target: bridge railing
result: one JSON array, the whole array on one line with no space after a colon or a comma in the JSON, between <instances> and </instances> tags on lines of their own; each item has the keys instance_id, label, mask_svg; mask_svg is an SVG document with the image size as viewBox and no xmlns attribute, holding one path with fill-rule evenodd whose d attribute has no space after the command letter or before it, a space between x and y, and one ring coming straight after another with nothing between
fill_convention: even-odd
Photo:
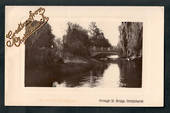
<instances>
[{"instance_id":1,"label":"bridge railing","mask_svg":"<svg viewBox=\"0 0 170 113\"><path fill-rule=\"evenodd\" d=\"M90 51L93 52L117 52L117 50L112 48L90 48Z\"/></svg>"}]
</instances>

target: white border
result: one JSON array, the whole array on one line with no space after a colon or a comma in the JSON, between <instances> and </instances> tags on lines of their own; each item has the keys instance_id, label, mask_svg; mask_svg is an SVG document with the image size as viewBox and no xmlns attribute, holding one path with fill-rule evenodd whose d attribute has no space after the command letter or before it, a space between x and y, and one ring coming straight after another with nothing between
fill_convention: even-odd
<instances>
[{"instance_id":1,"label":"white border","mask_svg":"<svg viewBox=\"0 0 170 113\"><path fill-rule=\"evenodd\" d=\"M68 15L75 16L97 16L102 15L108 18L114 18L119 19L123 21L138 21L143 22L144 29L143 40L143 63L142 88L24 88L24 45L18 47L14 47L10 48L5 46L5 105L8 106L124 106L153 107L163 107L164 98L163 94L164 64L164 7L134 7L130 6L126 7L110 6L106 7L96 6L61 6L43 6L46 10L46 14L54 12L48 12L48 8L56 8L60 11L59 16L64 15L66 10ZM136 99L145 101L142 103L111 103L99 102L99 99ZM25 6L6 6L5 9L5 34L12 28L8 24L9 18L12 13L12 8L27 7ZM37 9L41 6L28 6L31 10ZM15 23L17 27L17 25L21 20L15 20L19 22ZM93 10L89 11L91 7ZM114 15L108 15L112 13ZM16 19L12 17L11 19Z\"/></svg>"}]
</instances>

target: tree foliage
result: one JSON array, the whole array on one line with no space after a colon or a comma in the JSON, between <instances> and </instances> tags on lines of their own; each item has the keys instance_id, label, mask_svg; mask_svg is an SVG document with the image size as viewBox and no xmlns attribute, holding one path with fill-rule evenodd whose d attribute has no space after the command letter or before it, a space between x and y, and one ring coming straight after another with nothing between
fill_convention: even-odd
<instances>
[{"instance_id":1,"label":"tree foliage","mask_svg":"<svg viewBox=\"0 0 170 113\"><path fill-rule=\"evenodd\" d=\"M107 39L105 38L104 34L101 29L98 28L95 22L91 22L90 26L89 27L90 30L89 31L91 35L90 38L91 46L102 47L111 47L111 45Z\"/></svg>"},{"instance_id":2,"label":"tree foliage","mask_svg":"<svg viewBox=\"0 0 170 113\"><path fill-rule=\"evenodd\" d=\"M90 45L89 40L88 31L80 26L81 25L70 23L69 21L67 30L66 35L63 36L64 50L64 52L68 52L72 54L72 55L81 56L88 56L89 54L89 47Z\"/></svg>"},{"instance_id":3,"label":"tree foliage","mask_svg":"<svg viewBox=\"0 0 170 113\"><path fill-rule=\"evenodd\" d=\"M143 31L143 24L140 22L122 22L122 23L119 27L120 34L119 39L118 47L119 51L119 56L124 57L141 57L142 55L142 47Z\"/></svg>"},{"instance_id":4,"label":"tree foliage","mask_svg":"<svg viewBox=\"0 0 170 113\"><path fill-rule=\"evenodd\" d=\"M54 44L53 39L54 41L54 36L51 31L51 27L48 23L46 24L39 29L29 37L28 38L25 43L25 55L26 61L25 59L26 65L27 66L32 66L38 64L36 65L41 64L39 65L43 64L47 64L52 62L52 57L56 56L55 55L54 53L55 53L52 47ZM28 30L40 23L39 21L35 21L31 24L26 26L26 30L25 28L26 34L30 31Z\"/></svg>"}]
</instances>

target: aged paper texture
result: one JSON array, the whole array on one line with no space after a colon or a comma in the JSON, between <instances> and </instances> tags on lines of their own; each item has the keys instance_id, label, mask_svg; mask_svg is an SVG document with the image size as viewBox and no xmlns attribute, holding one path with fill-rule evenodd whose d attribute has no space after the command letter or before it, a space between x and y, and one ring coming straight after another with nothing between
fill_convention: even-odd
<instances>
[{"instance_id":1,"label":"aged paper texture","mask_svg":"<svg viewBox=\"0 0 170 113\"><path fill-rule=\"evenodd\" d=\"M136 6L6 6L5 9L5 90L5 105L8 106L101 106L150 107L164 107L164 52L164 7L156 6L152 7Z\"/></svg>"}]
</instances>

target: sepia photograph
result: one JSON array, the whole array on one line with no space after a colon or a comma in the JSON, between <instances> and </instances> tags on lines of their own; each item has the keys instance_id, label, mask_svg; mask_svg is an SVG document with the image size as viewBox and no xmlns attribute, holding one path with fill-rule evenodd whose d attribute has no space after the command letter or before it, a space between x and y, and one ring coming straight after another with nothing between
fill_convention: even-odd
<instances>
[{"instance_id":1,"label":"sepia photograph","mask_svg":"<svg viewBox=\"0 0 170 113\"><path fill-rule=\"evenodd\" d=\"M159 107L163 106L164 101L163 90L164 78L163 74L164 32L164 7L160 7L114 6L6 6L5 9L5 105L12 106L18 105L25 106L119 106L136 107L134 106L144 107L155 106Z\"/></svg>"},{"instance_id":2,"label":"sepia photograph","mask_svg":"<svg viewBox=\"0 0 170 113\"><path fill-rule=\"evenodd\" d=\"M70 21L61 23L57 22L57 18L55 18L54 26L47 23L37 31L30 36L26 41L25 46L25 86L28 87L86 87L94 88L97 87L107 87L111 88L117 87L140 88L142 87L142 50L143 28L143 22L117 22L97 19L87 20L83 20L76 18L77 21L71 21L74 19L70 19ZM29 28L30 29L40 22L35 20L34 22L26 26L26 32L29 32ZM53 29L57 29L55 33Z\"/></svg>"}]
</instances>

